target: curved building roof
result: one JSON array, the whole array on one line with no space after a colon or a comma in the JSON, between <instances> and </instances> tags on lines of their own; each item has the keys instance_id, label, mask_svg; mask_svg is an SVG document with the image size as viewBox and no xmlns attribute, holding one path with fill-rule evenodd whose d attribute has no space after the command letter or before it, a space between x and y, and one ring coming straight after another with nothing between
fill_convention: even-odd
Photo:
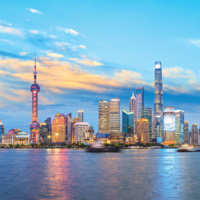
<instances>
[{"instance_id":1,"label":"curved building roof","mask_svg":"<svg viewBox=\"0 0 200 200\"><path fill-rule=\"evenodd\" d=\"M39 93L40 89L40 86L39 85L35 83L34 85L33 83L30 89L32 91L38 91Z\"/></svg>"}]
</instances>

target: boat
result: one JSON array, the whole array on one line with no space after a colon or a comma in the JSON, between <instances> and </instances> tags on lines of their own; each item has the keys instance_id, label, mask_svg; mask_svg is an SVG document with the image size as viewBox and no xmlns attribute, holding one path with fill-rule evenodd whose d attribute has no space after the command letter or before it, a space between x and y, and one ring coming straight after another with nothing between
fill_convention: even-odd
<instances>
[{"instance_id":1,"label":"boat","mask_svg":"<svg viewBox=\"0 0 200 200\"><path fill-rule=\"evenodd\" d=\"M102 143L102 141L97 141L88 148L87 149L86 151L89 152L97 153L110 152L118 152L120 151L119 147L105 147Z\"/></svg>"},{"instance_id":2,"label":"boat","mask_svg":"<svg viewBox=\"0 0 200 200\"><path fill-rule=\"evenodd\" d=\"M194 152L195 151L193 146L192 145L184 144L185 145L180 145L182 146L178 148L177 152Z\"/></svg>"}]
</instances>

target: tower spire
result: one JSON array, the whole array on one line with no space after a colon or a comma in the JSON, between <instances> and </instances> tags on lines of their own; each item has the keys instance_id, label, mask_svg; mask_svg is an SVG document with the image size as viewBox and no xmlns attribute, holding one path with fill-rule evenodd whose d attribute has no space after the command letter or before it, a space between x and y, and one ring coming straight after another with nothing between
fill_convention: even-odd
<instances>
[{"instance_id":1,"label":"tower spire","mask_svg":"<svg viewBox=\"0 0 200 200\"><path fill-rule=\"evenodd\" d=\"M35 59L34 72L34 84L36 84L37 75L36 66L36 49L35 51Z\"/></svg>"}]
</instances>

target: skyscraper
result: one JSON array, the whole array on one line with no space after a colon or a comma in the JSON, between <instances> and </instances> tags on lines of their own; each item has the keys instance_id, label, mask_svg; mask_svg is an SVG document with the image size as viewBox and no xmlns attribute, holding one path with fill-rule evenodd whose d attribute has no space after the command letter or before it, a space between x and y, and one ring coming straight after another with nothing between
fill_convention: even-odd
<instances>
[{"instance_id":1,"label":"skyscraper","mask_svg":"<svg viewBox=\"0 0 200 200\"><path fill-rule=\"evenodd\" d=\"M149 141L149 123L147 119L138 119L138 121L136 123L136 130L138 137L138 142L144 143L148 143Z\"/></svg>"},{"instance_id":2,"label":"skyscraper","mask_svg":"<svg viewBox=\"0 0 200 200\"><path fill-rule=\"evenodd\" d=\"M136 113L137 111L137 120L140 119L141 119L141 111L143 107L144 109L144 87L138 87L140 88L136 88L136 95L137 109Z\"/></svg>"},{"instance_id":3,"label":"skyscraper","mask_svg":"<svg viewBox=\"0 0 200 200\"><path fill-rule=\"evenodd\" d=\"M37 78L36 63L36 59L35 57L34 74L33 72L34 76L34 85L33 83L30 89L32 93L32 123L30 124L31 136L30 141L33 142L39 142L40 140L43 141L43 140L39 133L40 127L39 123L38 122L38 94L40 90L40 88L38 84L36 82Z\"/></svg>"},{"instance_id":4,"label":"skyscraper","mask_svg":"<svg viewBox=\"0 0 200 200\"><path fill-rule=\"evenodd\" d=\"M162 71L161 62L157 62L159 61L155 62L155 89L154 106L153 123L153 131L152 138L155 139L162 137L161 128L162 130L161 117L163 110L163 97L162 80Z\"/></svg>"},{"instance_id":5,"label":"skyscraper","mask_svg":"<svg viewBox=\"0 0 200 200\"><path fill-rule=\"evenodd\" d=\"M80 118L81 122L84 122L84 110L78 110L78 118Z\"/></svg>"},{"instance_id":6,"label":"skyscraper","mask_svg":"<svg viewBox=\"0 0 200 200\"><path fill-rule=\"evenodd\" d=\"M147 119L149 123L149 140L151 143L152 139L152 108L144 107L143 109L142 107L141 114L141 118Z\"/></svg>"},{"instance_id":7,"label":"skyscraper","mask_svg":"<svg viewBox=\"0 0 200 200\"><path fill-rule=\"evenodd\" d=\"M184 111L179 110L175 110L176 124L175 140L176 145L177 144L182 143L183 145L184 141Z\"/></svg>"},{"instance_id":8,"label":"skyscraper","mask_svg":"<svg viewBox=\"0 0 200 200\"><path fill-rule=\"evenodd\" d=\"M71 114L70 112L67 116L66 114L66 124L67 128L66 133L66 140L70 145L72 142L72 138L73 126L73 122L71 118Z\"/></svg>"},{"instance_id":9,"label":"skyscraper","mask_svg":"<svg viewBox=\"0 0 200 200\"><path fill-rule=\"evenodd\" d=\"M116 99L111 99L109 102L109 133L112 132L120 132L120 99L118 98L114 98Z\"/></svg>"},{"instance_id":10,"label":"skyscraper","mask_svg":"<svg viewBox=\"0 0 200 200\"><path fill-rule=\"evenodd\" d=\"M137 103L136 99L134 95L134 93L132 93L132 96L129 101L129 112L133 112L134 114L134 132L135 132L137 117Z\"/></svg>"},{"instance_id":11,"label":"skyscraper","mask_svg":"<svg viewBox=\"0 0 200 200\"><path fill-rule=\"evenodd\" d=\"M49 133L47 123L43 122L44 123L39 123L40 125L40 132L39 130L40 135L44 141L45 142L49 142L50 140L51 135Z\"/></svg>"},{"instance_id":12,"label":"skyscraper","mask_svg":"<svg viewBox=\"0 0 200 200\"><path fill-rule=\"evenodd\" d=\"M107 101L101 100L99 102L98 115L99 113L98 117L99 115L98 122L98 133L109 133L109 103Z\"/></svg>"},{"instance_id":13,"label":"skyscraper","mask_svg":"<svg viewBox=\"0 0 200 200\"><path fill-rule=\"evenodd\" d=\"M165 107L164 110L162 119L163 127L162 125L163 129L163 136L164 144L167 145L171 144L175 144L175 137L176 125L175 120L176 122L175 117L175 108L173 107Z\"/></svg>"},{"instance_id":14,"label":"skyscraper","mask_svg":"<svg viewBox=\"0 0 200 200\"><path fill-rule=\"evenodd\" d=\"M46 123L49 134L51 135L51 117L49 117L45 120L45 124Z\"/></svg>"},{"instance_id":15,"label":"skyscraper","mask_svg":"<svg viewBox=\"0 0 200 200\"><path fill-rule=\"evenodd\" d=\"M1 123L1 118L0 121L0 142L2 139L2 134L4 134L4 127L2 121Z\"/></svg>"},{"instance_id":16,"label":"skyscraper","mask_svg":"<svg viewBox=\"0 0 200 200\"><path fill-rule=\"evenodd\" d=\"M85 138L85 133L89 126L89 123L83 122L78 122L76 123L75 124L75 141L73 142L78 143L83 143Z\"/></svg>"},{"instance_id":17,"label":"skyscraper","mask_svg":"<svg viewBox=\"0 0 200 200\"><path fill-rule=\"evenodd\" d=\"M189 138L188 125L188 121L184 121L184 143L190 144L189 143Z\"/></svg>"},{"instance_id":18,"label":"skyscraper","mask_svg":"<svg viewBox=\"0 0 200 200\"><path fill-rule=\"evenodd\" d=\"M124 109L122 109L122 132L125 133L132 133L133 135L134 129L134 113L132 112L128 112Z\"/></svg>"},{"instance_id":19,"label":"skyscraper","mask_svg":"<svg viewBox=\"0 0 200 200\"><path fill-rule=\"evenodd\" d=\"M192 145L198 145L198 139L197 128L197 124L193 124L192 127L191 135L192 141Z\"/></svg>"}]
</instances>

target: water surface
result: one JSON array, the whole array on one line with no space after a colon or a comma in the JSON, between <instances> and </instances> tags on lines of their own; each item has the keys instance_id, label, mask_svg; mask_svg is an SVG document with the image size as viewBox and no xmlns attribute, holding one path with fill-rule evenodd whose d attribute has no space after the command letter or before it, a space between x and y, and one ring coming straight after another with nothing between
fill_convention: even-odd
<instances>
[{"instance_id":1,"label":"water surface","mask_svg":"<svg viewBox=\"0 0 200 200\"><path fill-rule=\"evenodd\" d=\"M124 199L153 199L157 200L166 199L200 199L200 153L179 153L174 149L146 149L124 150L120 153L87 153L83 150L55 149L39 150L41 149L0 149L0 199L18 199L22 200L31 199L79 199L83 200L88 199Z\"/></svg>"}]
</instances>

